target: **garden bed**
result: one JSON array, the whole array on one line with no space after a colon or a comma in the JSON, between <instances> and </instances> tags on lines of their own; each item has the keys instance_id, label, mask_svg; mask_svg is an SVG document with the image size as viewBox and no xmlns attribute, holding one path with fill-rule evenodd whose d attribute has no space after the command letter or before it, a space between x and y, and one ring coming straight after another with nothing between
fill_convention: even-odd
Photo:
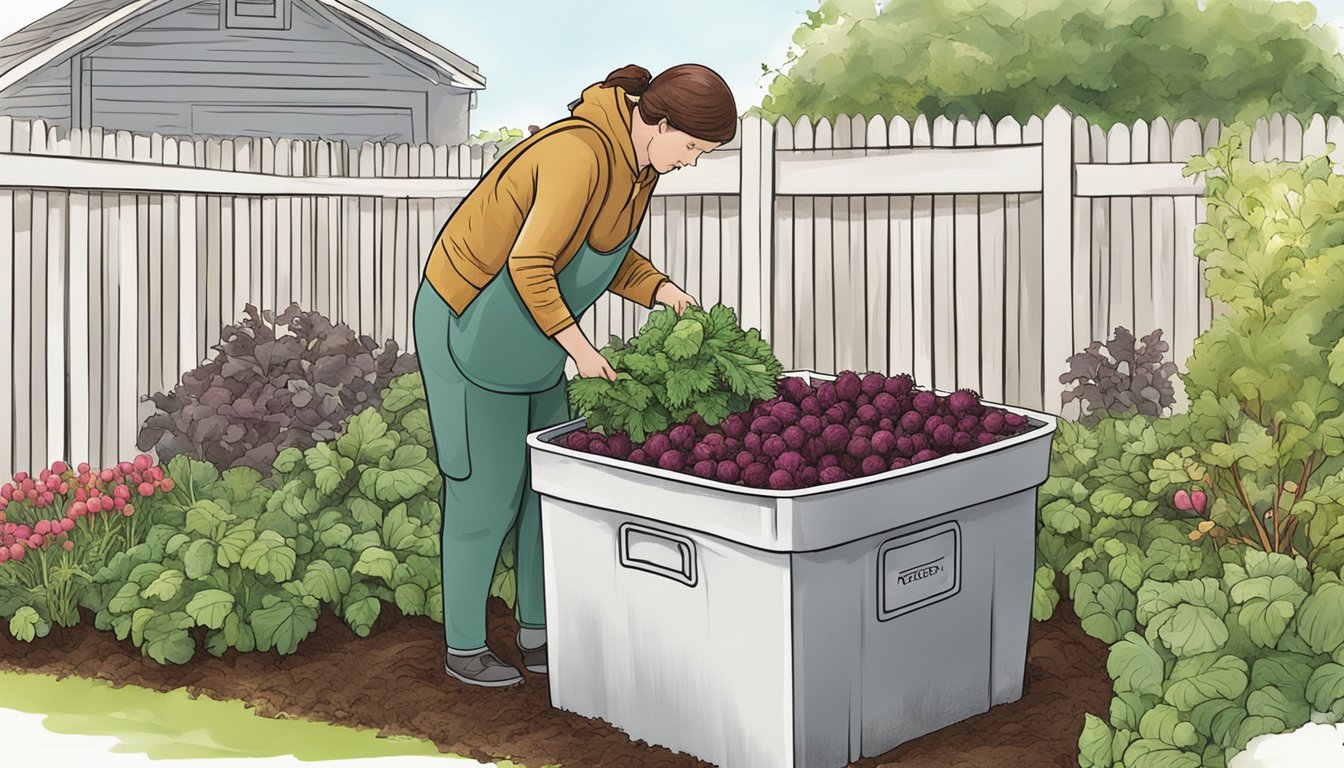
<instances>
[{"instance_id":1,"label":"garden bed","mask_svg":"<svg viewBox=\"0 0 1344 768\"><path fill-rule=\"evenodd\" d=\"M360 638L329 612L324 611L316 629L293 656L229 651L221 659L202 655L185 665L159 666L128 642L94 629L90 616L73 628L57 628L41 643L21 643L0 632L0 669L82 676L166 691L184 687L191 693L221 699L241 699L268 717L300 717L428 739L444 751L486 761L510 759L532 768L558 764L569 767L640 766L647 768L677 768L706 765L689 757L631 741L613 727L551 709L544 677L528 674L528 683L516 690L495 691L464 687L448 679L442 671L442 626L424 617L399 617L389 606L368 638ZM1032 623L1024 698L906 744L883 757L855 763L859 767L902 766L974 768L996 766L1075 766L1084 712L1106 712L1111 696L1105 644L1083 633L1067 601L1047 623ZM490 642L508 662L520 663L511 640L515 626L502 600L490 604Z\"/></svg>"}]
</instances>

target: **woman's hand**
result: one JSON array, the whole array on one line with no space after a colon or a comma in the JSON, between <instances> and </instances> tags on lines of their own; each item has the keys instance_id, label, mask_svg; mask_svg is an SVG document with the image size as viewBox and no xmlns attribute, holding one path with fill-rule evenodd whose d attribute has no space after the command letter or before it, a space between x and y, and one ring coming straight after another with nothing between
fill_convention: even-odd
<instances>
[{"instance_id":1,"label":"woman's hand","mask_svg":"<svg viewBox=\"0 0 1344 768\"><path fill-rule=\"evenodd\" d=\"M603 378L614 381L617 374L608 361L588 340L578 325L574 324L556 334L555 339L566 351L574 361L578 377L591 378Z\"/></svg>"},{"instance_id":2,"label":"woman's hand","mask_svg":"<svg viewBox=\"0 0 1344 768\"><path fill-rule=\"evenodd\" d=\"M654 297L656 301L670 307L680 316L688 306L694 305L698 306L698 301L693 297L683 291L670 281L666 281L659 288Z\"/></svg>"}]
</instances>

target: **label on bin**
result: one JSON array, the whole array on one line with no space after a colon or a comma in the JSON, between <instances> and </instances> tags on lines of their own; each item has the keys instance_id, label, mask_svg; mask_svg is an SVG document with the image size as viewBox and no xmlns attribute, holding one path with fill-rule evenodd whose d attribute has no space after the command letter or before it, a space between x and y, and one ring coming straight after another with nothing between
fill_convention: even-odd
<instances>
[{"instance_id":1,"label":"label on bin","mask_svg":"<svg viewBox=\"0 0 1344 768\"><path fill-rule=\"evenodd\" d=\"M879 549L878 566L878 612L880 620L885 620L917 610L952 596L959 591L959 527L954 523L950 523L889 541Z\"/></svg>"}]
</instances>

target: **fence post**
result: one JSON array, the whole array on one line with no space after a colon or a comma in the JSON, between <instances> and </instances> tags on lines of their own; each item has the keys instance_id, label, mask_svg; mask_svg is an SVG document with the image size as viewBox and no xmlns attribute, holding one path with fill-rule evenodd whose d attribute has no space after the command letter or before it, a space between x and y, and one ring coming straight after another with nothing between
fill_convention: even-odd
<instances>
[{"instance_id":1,"label":"fence post","mask_svg":"<svg viewBox=\"0 0 1344 768\"><path fill-rule=\"evenodd\" d=\"M741 268L740 297L724 297L727 302L735 298L739 300L740 322L745 327L757 327L767 341L772 340L772 319L774 251L774 133L772 124L759 117L749 115L740 122L741 141L740 164Z\"/></svg>"},{"instance_id":2,"label":"fence post","mask_svg":"<svg viewBox=\"0 0 1344 768\"><path fill-rule=\"evenodd\" d=\"M1058 379L1072 350L1073 303L1071 284L1073 221L1072 217L1074 185L1072 115L1058 104L1044 119L1042 139L1042 226L1043 292L1040 298L1042 315L1043 349L1043 411L1056 414L1061 413L1063 386Z\"/></svg>"}]
</instances>

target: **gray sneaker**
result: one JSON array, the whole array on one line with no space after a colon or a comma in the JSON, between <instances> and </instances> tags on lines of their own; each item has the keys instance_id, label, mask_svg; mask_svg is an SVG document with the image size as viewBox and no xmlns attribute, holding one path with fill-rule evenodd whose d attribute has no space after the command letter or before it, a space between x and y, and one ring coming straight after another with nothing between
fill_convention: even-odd
<instances>
[{"instance_id":1,"label":"gray sneaker","mask_svg":"<svg viewBox=\"0 0 1344 768\"><path fill-rule=\"evenodd\" d=\"M486 687L505 687L524 683L524 678L516 668L500 659L491 651L487 649L470 656L459 656L445 652L445 672L452 677L465 683Z\"/></svg>"},{"instance_id":2,"label":"gray sneaker","mask_svg":"<svg viewBox=\"0 0 1344 768\"><path fill-rule=\"evenodd\" d=\"M535 649L526 649L519 645L525 668L532 672L540 674L548 674L547 657L547 646L544 644Z\"/></svg>"}]
</instances>

